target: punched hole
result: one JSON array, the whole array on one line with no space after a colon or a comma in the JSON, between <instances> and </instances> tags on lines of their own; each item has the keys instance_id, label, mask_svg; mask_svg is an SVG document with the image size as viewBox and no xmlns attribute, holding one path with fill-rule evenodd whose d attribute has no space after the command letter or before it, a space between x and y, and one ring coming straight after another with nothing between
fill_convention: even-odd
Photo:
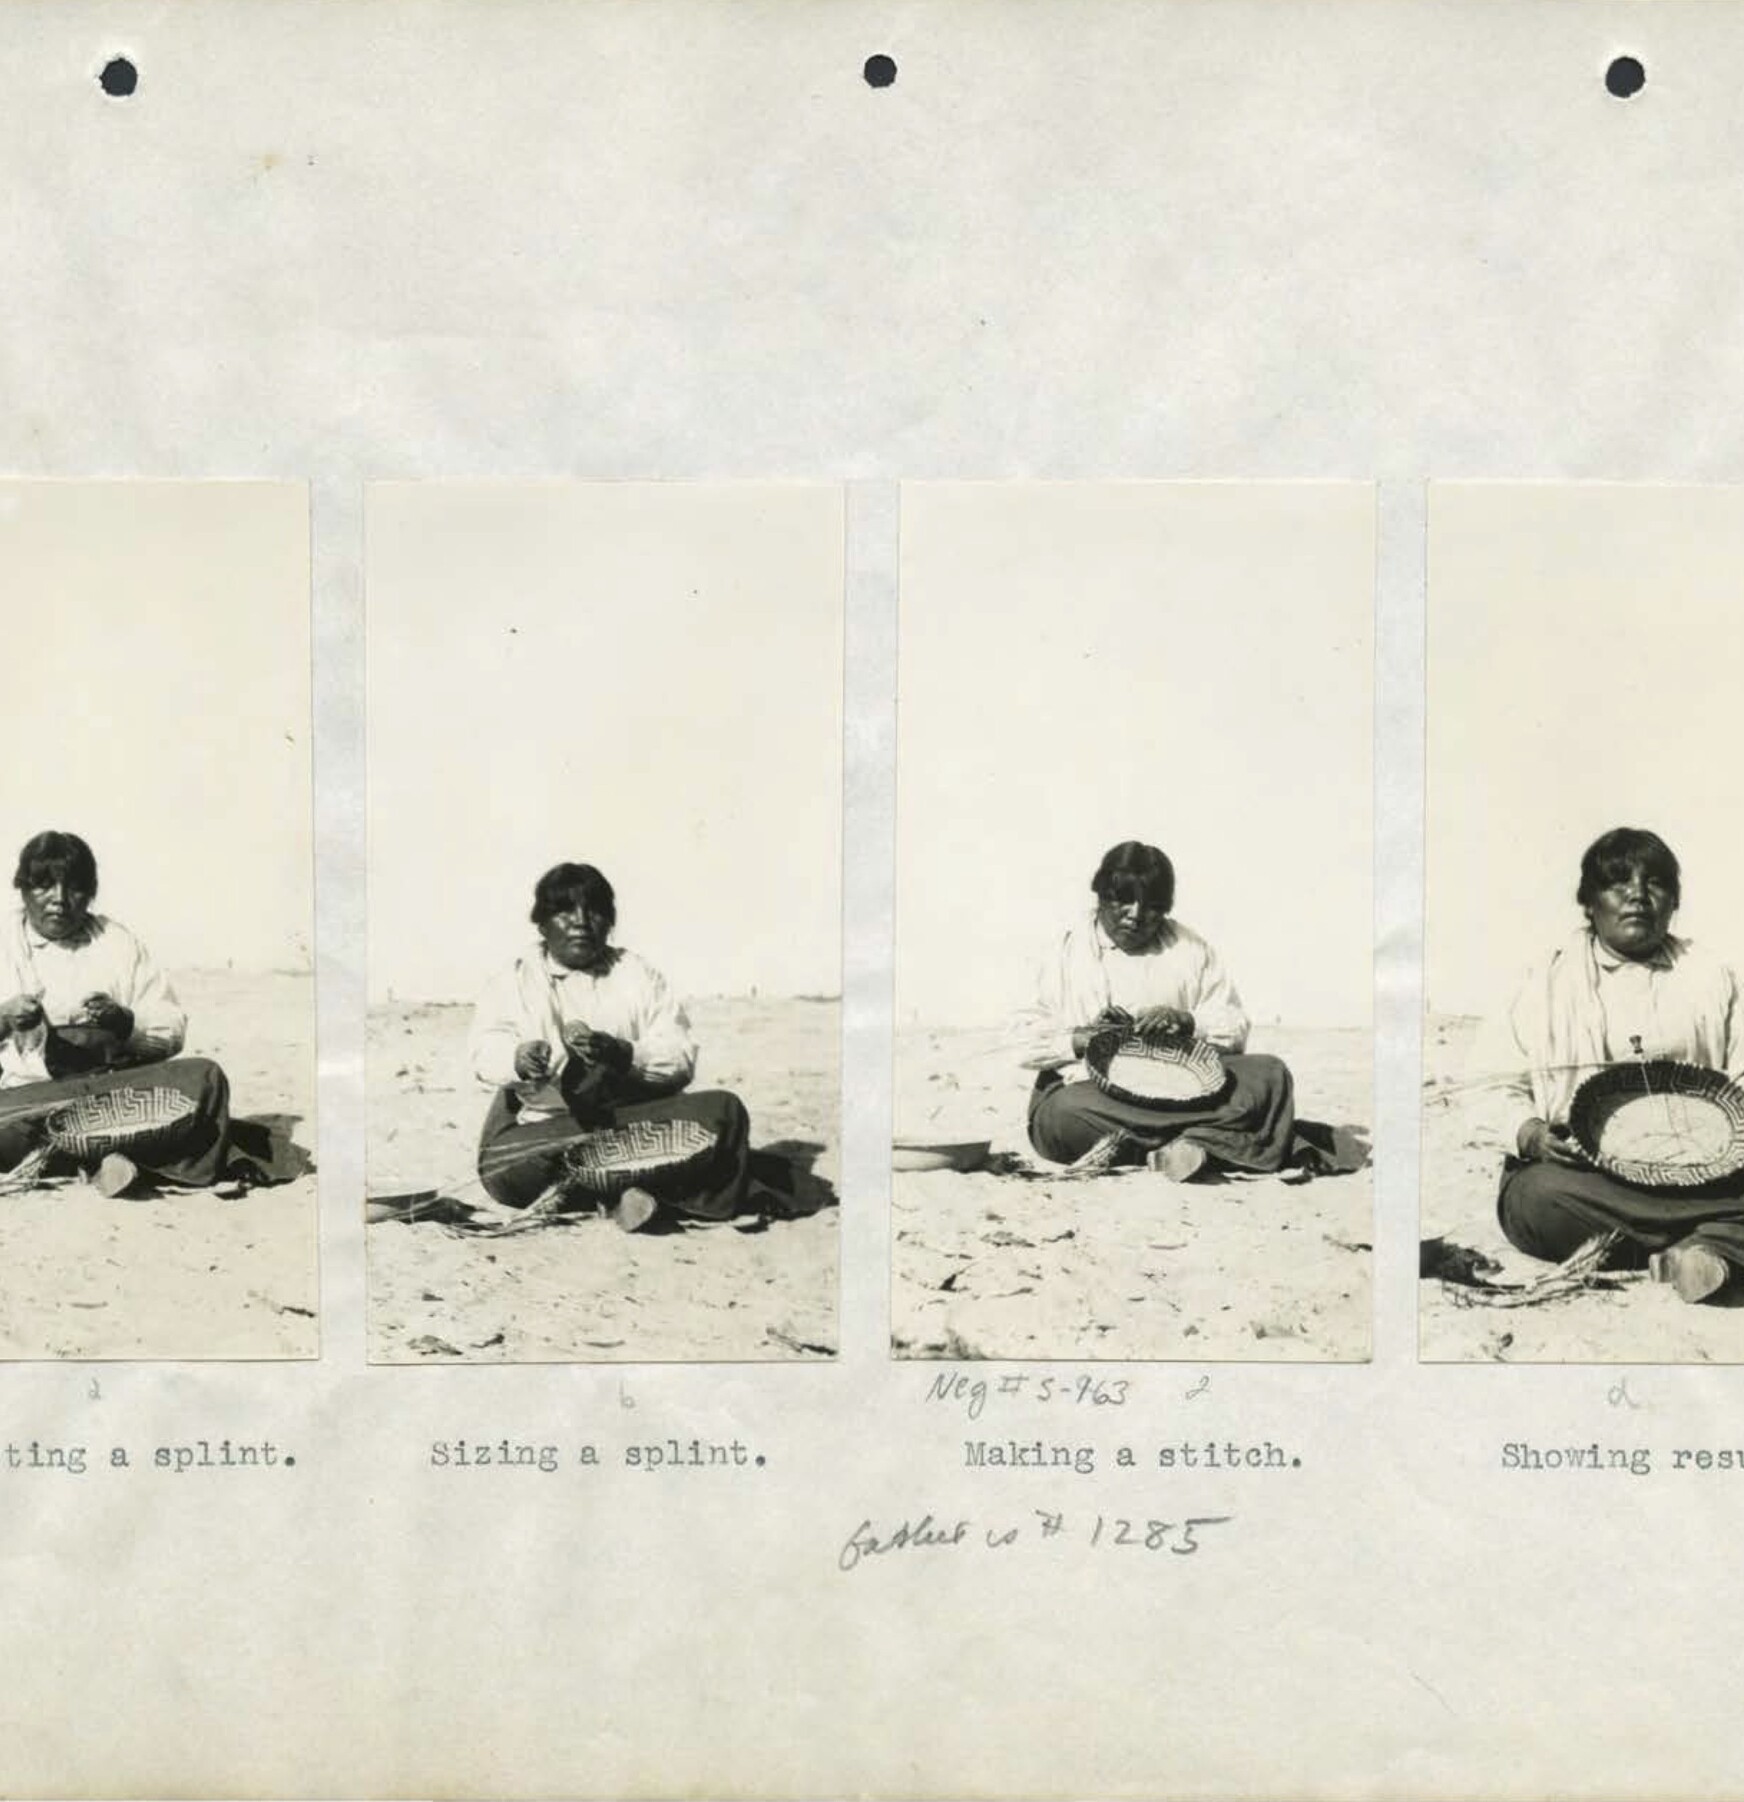
<instances>
[{"instance_id":1,"label":"punched hole","mask_svg":"<svg viewBox=\"0 0 1744 1802\"><path fill-rule=\"evenodd\" d=\"M105 94L117 98L126 98L134 93L138 84L138 73L134 64L126 57L114 57L106 63L99 76L99 82Z\"/></svg>"},{"instance_id":2,"label":"punched hole","mask_svg":"<svg viewBox=\"0 0 1744 1802\"><path fill-rule=\"evenodd\" d=\"M1605 79L1606 88L1611 95L1621 99L1630 99L1645 86L1646 76L1644 66L1637 58L1630 56L1621 56L1614 59L1607 68Z\"/></svg>"}]
</instances>

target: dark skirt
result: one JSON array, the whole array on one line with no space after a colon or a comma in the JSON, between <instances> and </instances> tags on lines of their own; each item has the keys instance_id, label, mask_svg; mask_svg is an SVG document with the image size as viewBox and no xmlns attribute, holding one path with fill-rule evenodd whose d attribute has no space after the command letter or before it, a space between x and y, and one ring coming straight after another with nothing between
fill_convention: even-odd
<instances>
[{"instance_id":1,"label":"dark skirt","mask_svg":"<svg viewBox=\"0 0 1744 1802\"><path fill-rule=\"evenodd\" d=\"M1498 1216L1505 1235L1517 1249L1547 1261L1562 1262L1594 1236L1613 1230L1623 1235L1616 1262L1626 1267L1644 1265L1651 1254L1690 1238L1709 1246L1736 1268L1744 1268L1744 1177L1688 1190L1666 1191L1643 1189L1597 1169L1567 1168L1547 1162L1527 1162L1510 1156L1505 1160L1498 1196Z\"/></svg>"},{"instance_id":2,"label":"dark skirt","mask_svg":"<svg viewBox=\"0 0 1744 1802\"><path fill-rule=\"evenodd\" d=\"M162 1136L124 1153L144 1174L164 1182L191 1187L209 1187L223 1174L231 1135L228 1082L222 1069L209 1059L190 1057L67 1077L4 1091L0 1096L0 1115L9 1104L60 1105L87 1095L120 1088L171 1090L193 1100L195 1112ZM11 1170L46 1140L47 1121L35 1112L28 1118L0 1122L0 1170ZM52 1171L61 1160L58 1153L48 1167Z\"/></svg>"},{"instance_id":3,"label":"dark skirt","mask_svg":"<svg viewBox=\"0 0 1744 1802\"><path fill-rule=\"evenodd\" d=\"M1232 1168L1270 1173L1284 1168L1291 1157L1295 1125L1292 1077L1285 1063L1269 1054L1225 1056L1229 1080L1221 1095L1202 1105L1161 1110L1115 1099L1089 1081L1066 1082L1055 1073L1044 1073L1038 1080L1029 1103L1029 1137L1034 1150L1044 1159L1065 1165L1074 1162L1110 1133L1118 1130L1132 1140L1134 1160L1178 1138L1199 1144L1217 1161Z\"/></svg>"},{"instance_id":4,"label":"dark skirt","mask_svg":"<svg viewBox=\"0 0 1744 1802\"><path fill-rule=\"evenodd\" d=\"M698 1091L655 1100L591 1107L583 1120L557 1115L522 1123L519 1101L512 1090L500 1089L487 1115L478 1148L478 1173L483 1186L494 1199L507 1206L524 1207L539 1199L563 1173L563 1154L568 1147L593 1132L638 1121L690 1120L702 1124L715 1139L715 1153L703 1171L682 1188L657 1180L646 1185L660 1201L677 1212L710 1219L729 1219L743 1203L747 1184L750 1127L748 1113L737 1097L725 1091Z\"/></svg>"}]
</instances>

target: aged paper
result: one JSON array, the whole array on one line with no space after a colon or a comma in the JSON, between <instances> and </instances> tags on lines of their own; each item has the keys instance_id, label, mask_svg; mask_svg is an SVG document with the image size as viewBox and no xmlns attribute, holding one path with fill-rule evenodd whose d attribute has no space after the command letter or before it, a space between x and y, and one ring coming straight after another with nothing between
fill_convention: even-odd
<instances>
[{"instance_id":1,"label":"aged paper","mask_svg":"<svg viewBox=\"0 0 1744 1802\"><path fill-rule=\"evenodd\" d=\"M307 483L311 509L322 1325L319 1361L7 1365L0 1787L34 1795L1728 1796L1741 1784L1729 1642L1735 1367L1419 1364L1416 1340L1423 989L1425 484L1434 479L1713 485L1744 480L1736 175L1744 18L1708 4L1159 3L613 4L20 0L0 10L5 206L0 468L10 478ZM897 582L902 482L1119 479L1376 483L1374 1358L1367 1364L901 1364L888 1358ZM364 593L366 484L631 481L846 483L840 1356L796 1364L371 1366L365 1308L366 763ZM1602 1444L1652 1453L1650 1471L1510 1468L1507 1446ZM973 1466L967 1442L1063 1445L1065 1465ZM276 1447L271 1468L202 1462L226 1438ZM1647 75L1631 100L1606 91L1606 66L1628 52ZM30 1445L86 1448L85 1472L30 1464ZM91 717L75 755L125 765ZM6 589L6 630L30 632L33 600ZM1727 670L1686 707L1724 712Z\"/></svg>"}]
</instances>

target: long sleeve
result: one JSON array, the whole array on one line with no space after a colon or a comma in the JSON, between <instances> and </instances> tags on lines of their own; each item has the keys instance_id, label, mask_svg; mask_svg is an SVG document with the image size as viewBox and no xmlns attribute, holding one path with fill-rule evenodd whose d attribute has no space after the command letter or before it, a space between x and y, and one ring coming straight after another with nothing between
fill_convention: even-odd
<instances>
[{"instance_id":1,"label":"long sleeve","mask_svg":"<svg viewBox=\"0 0 1744 1802\"><path fill-rule=\"evenodd\" d=\"M635 960L643 985L639 999L637 1028L633 1038L632 1069L646 1081L683 1088L694 1076L698 1052L687 1015L663 976L643 959Z\"/></svg>"},{"instance_id":2,"label":"long sleeve","mask_svg":"<svg viewBox=\"0 0 1744 1802\"><path fill-rule=\"evenodd\" d=\"M529 1039L550 1040L540 1024L529 1018L521 995L518 964L494 977L483 992L475 1008L469 1039L469 1056L476 1080L493 1088L510 1087L529 1089L540 1085L520 1083L515 1071L515 1054L520 1044ZM561 1044L552 1046L554 1064L562 1053Z\"/></svg>"},{"instance_id":3,"label":"long sleeve","mask_svg":"<svg viewBox=\"0 0 1744 1802\"><path fill-rule=\"evenodd\" d=\"M1728 965L1724 972L1724 1048L1722 1069L1735 1081L1744 1082L1744 999L1740 996L1739 977Z\"/></svg>"},{"instance_id":4,"label":"long sleeve","mask_svg":"<svg viewBox=\"0 0 1744 1802\"><path fill-rule=\"evenodd\" d=\"M41 1032L33 1036L35 1042L21 1043L19 1037L10 1033L0 1036L0 1089L46 1080L48 1074L40 1042ZM22 950L22 925L15 917L0 947L0 1001L18 995L41 996L42 985L35 977Z\"/></svg>"},{"instance_id":5,"label":"long sleeve","mask_svg":"<svg viewBox=\"0 0 1744 1802\"><path fill-rule=\"evenodd\" d=\"M1197 1034L1223 1051L1235 1054L1244 1051L1250 1028L1250 1022L1234 984L1216 952L1209 944L1202 941L1203 956L1198 997L1191 1007Z\"/></svg>"},{"instance_id":6,"label":"long sleeve","mask_svg":"<svg viewBox=\"0 0 1744 1802\"><path fill-rule=\"evenodd\" d=\"M179 1054L186 1040L187 1016L168 980L145 945L134 938L129 993L114 997L132 1010L134 1020L127 1051L141 1062L163 1061Z\"/></svg>"},{"instance_id":7,"label":"long sleeve","mask_svg":"<svg viewBox=\"0 0 1744 1802\"><path fill-rule=\"evenodd\" d=\"M1087 1023L1073 1018L1075 985L1070 972L1075 940L1070 932L1038 966L1035 984L1035 1002L1017 1014L1010 1033L1012 1047L1022 1068L1034 1071L1063 1069L1077 1061L1071 1038L1075 1027Z\"/></svg>"},{"instance_id":8,"label":"long sleeve","mask_svg":"<svg viewBox=\"0 0 1744 1802\"><path fill-rule=\"evenodd\" d=\"M13 915L6 930L0 934L0 1001L22 994L40 998L43 985L32 970L24 945L21 915Z\"/></svg>"},{"instance_id":9,"label":"long sleeve","mask_svg":"<svg viewBox=\"0 0 1744 1802\"><path fill-rule=\"evenodd\" d=\"M1506 1153L1515 1153L1520 1128L1536 1114L1530 1062L1514 1024L1514 1005L1485 1019L1474 1039L1464 1076L1465 1114L1476 1137Z\"/></svg>"}]
</instances>

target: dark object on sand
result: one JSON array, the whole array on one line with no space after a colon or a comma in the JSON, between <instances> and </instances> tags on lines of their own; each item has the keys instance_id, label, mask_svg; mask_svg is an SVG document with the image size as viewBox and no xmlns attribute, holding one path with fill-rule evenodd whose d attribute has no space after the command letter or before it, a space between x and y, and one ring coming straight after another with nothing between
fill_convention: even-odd
<instances>
[{"instance_id":1,"label":"dark object on sand","mask_svg":"<svg viewBox=\"0 0 1744 1802\"><path fill-rule=\"evenodd\" d=\"M978 1170L986 1163L992 1143L987 1139L964 1141L932 1140L910 1137L898 1137L893 1142L892 1168L899 1171L928 1171L949 1170L963 1172Z\"/></svg>"},{"instance_id":2,"label":"dark object on sand","mask_svg":"<svg viewBox=\"0 0 1744 1802\"><path fill-rule=\"evenodd\" d=\"M1684 1189L1722 1180L1744 1171L1744 1090L1720 1072L1668 1059L1643 1059L1612 1064L1588 1077L1576 1090L1570 1106L1570 1129L1576 1141L1598 1167L1625 1182L1648 1188Z\"/></svg>"},{"instance_id":3,"label":"dark object on sand","mask_svg":"<svg viewBox=\"0 0 1744 1802\"><path fill-rule=\"evenodd\" d=\"M1492 1259L1440 1239L1421 1243L1421 1275L1439 1277L1450 1300L1464 1306L1511 1308L1537 1306L1585 1293L1623 1289L1640 1280L1639 1270L1615 1268L1613 1262L1623 1236L1612 1230L1586 1240L1569 1258L1522 1283L1495 1281L1495 1274L1502 1268Z\"/></svg>"},{"instance_id":4,"label":"dark object on sand","mask_svg":"<svg viewBox=\"0 0 1744 1802\"><path fill-rule=\"evenodd\" d=\"M1143 1107L1162 1109L1200 1104L1220 1093L1229 1082L1228 1072L1216 1048L1204 1039L1151 1041L1117 1028L1096 1035L1085 1050L1085 1064L1096 1086L1113 1098Z\"/></svg>"},{"instance_id":5,"label":"dark object on sand","mask_svg":"<svg viewBox=\"0 0 1744 1802\"><path fill-rule=\"evenodd\" d=\"M372 1223L388 1220L409 1221L431 1217L441 1196L435 1188L384 1195L366 1196L365 1213L366 1221Z\"/></svg>"},{"instance_id":6,"label":"dark object on sand","mask_svg":"<svg viewBox=\"0 0 1744 1802\"><path fill-rule=\"evenodd\" d=\"M1498 1275L1503 1267L1497 1260L1473 1248L1463 1246L1440 1237L1420 1241L1420 1278L1472 1286Z\"/></svg>"}]
</instances>

